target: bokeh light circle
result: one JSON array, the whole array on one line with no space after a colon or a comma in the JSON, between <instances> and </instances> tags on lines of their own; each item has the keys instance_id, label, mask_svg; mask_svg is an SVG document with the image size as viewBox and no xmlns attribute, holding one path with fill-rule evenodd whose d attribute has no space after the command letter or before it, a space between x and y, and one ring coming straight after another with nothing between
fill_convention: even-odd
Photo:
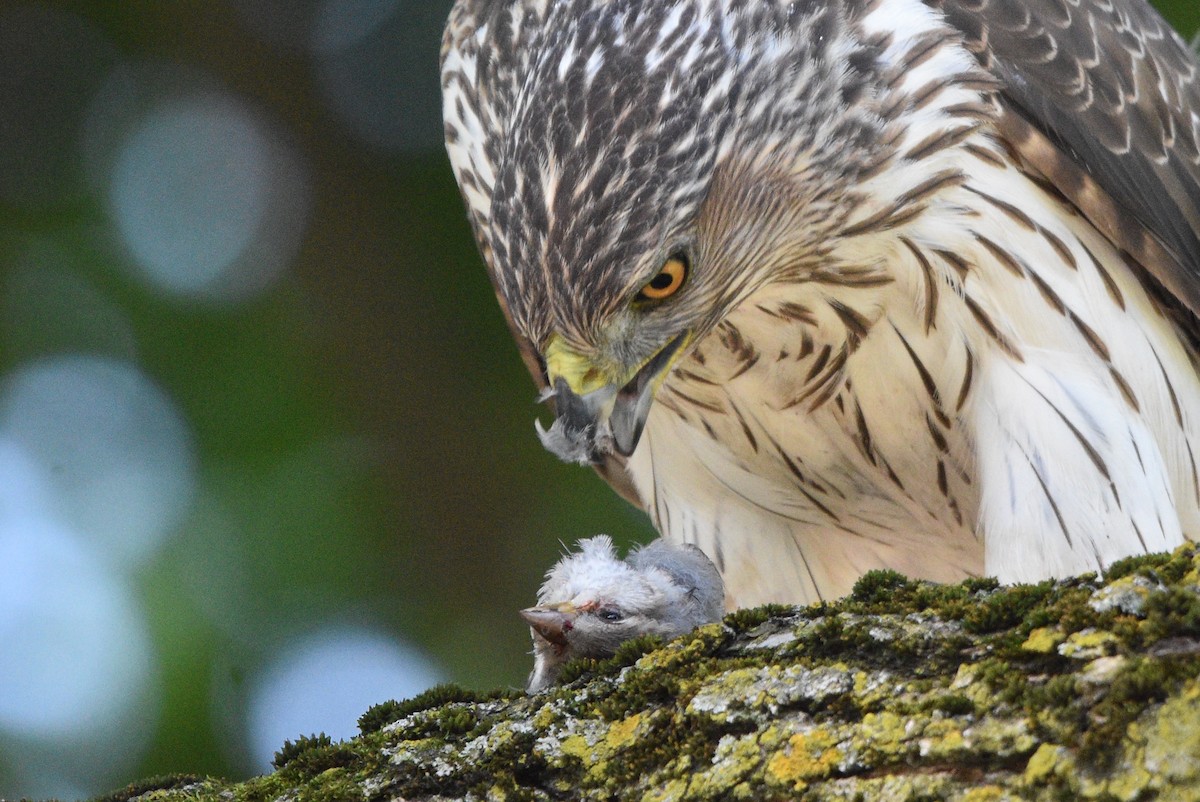
<instances>
[{"instance_id":1,"label":"bokeh light circle","mask_svg":"<svg viewBox=\"0 0 1200 802\"><path fill-rule=\"evenodd\" d=\"M372 705L391 698L408 698L443 680L441 672L424 654L384 633L370 630L329 628L306 636L286 647L261 675L250 694L248 727L251 750L260 770L269 767L272 756L286 740L323 731L334 739L347 739L357 734L356 719Z\"/></svg>"},{"instance_id":2,"label":"bokeh light circle","mask_svg":"<svg viewBox=\"0 0 1200 802\"><path fill-rule=\"evenodd\" d=\"M196 467L192 437L182 416L168 396L131 363L106 357L64 356L28 363L7 379L0 394L0 437L8 438L22 448L44 472L51 497L48 502L68 527L93 541L114 564L139 563L151 555L185 513L194 491Z\"/></svg>"},{"instance_id":3,"label":"bokeh light circle","mask_svg":"<svg viewBox=\"0 0 1200 802\"><path fill-rule=\"evenodd\" d=\"M23 738L87 741L94 753L97 739L112 740L105 732L120 723L144 699L154 666L149 634L131 591L80 538L54 519L50 505L53 494L45 487L42 467L16 444L0 439L0 644L0 731Z\"/></svg>"},{"instance_id":4,"label":"bokeh light circle","mask_svg":"<svg viewBox=\"0 0 1200 802\"><path fill-rule=\"evenodd\" d=\"M152 286L173 296L235 302L263 291L290 265L298 250L308 219L310 203L307 179L297 156L278 133L242 102L224 92L210 91L168 98L147 111L122 144L114 164L108 198L112 219L140 273Z\"/></svg>"}]
</instances>

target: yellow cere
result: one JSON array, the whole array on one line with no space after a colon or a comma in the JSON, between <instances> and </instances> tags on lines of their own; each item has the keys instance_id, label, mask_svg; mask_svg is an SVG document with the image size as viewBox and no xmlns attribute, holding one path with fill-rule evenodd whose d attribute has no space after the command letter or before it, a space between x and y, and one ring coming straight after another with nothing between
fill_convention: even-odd
<instances>
[{"instance_id":1,"label":"yellow cere","mask_svg":"<svg viewBox=\"0 0 1200 802\"><path fill-rule=\"evenodd\" d=\"M546 369L551 386L559 378L564 379L575 394L581 396L610 385L621 386L631 379L645 363L625 376L612 376L595 366L589 359L570 348L559 335L555 334L550 339L545 351ZM657 391L675 363L685 351L692 338L690 333L678 347L669 361L662 368L654 379L654 390Z\"/></svg>"},{"instance_id":2,"label":"yellow cere","mask_svg":"<svg viewBox=\"0 0 1200 802\"><path fill-rule=\"evenodd\" d=\"M564 379L573 392L581 396L610 384L610 380L585 357L569 347L559 335L552 335L545 351L545 359L547 372L552 385L558 378Z\"/></svg>"}]
</instances>

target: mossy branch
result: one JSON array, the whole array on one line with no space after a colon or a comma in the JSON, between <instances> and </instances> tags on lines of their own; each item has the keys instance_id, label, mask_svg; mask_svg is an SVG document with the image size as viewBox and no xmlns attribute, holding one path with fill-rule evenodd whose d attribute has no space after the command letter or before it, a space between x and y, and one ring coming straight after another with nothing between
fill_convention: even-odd
<instances>
[{"instance_id":1,"label":"mossy branch","mask_svg":"<svg viewBox=\"0 0 1200 802\"><path fill-rule=\"evenodd\" d=\"M698 800L799 798L817 800L1195 799L1200 783L1200 556L1192 545L1173 554L1131 559L1114 566L1102 581L1094 576L1006 589L986 580L941 587L882 571L866 575L849 598L829 605L742 611L669 644L635 641L610 661L573 664L570 684L534 697L506 693L483 695L443 686L407 702L381 704L362 717L360 737L340 745L318 736L287 744L277 757L275 773L240 783L177 777L142 783L112 796L123 800L584 799Z\"/></svg>"}]
</instances>

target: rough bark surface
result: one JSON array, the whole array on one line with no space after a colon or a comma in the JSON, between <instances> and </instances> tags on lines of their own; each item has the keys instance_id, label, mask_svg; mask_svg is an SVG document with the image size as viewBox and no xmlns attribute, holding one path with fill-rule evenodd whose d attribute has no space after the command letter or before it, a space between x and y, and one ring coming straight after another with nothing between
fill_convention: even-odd
<instances>
[{"instance_id":1,"label":"rough bark surface","mask_svg":"<svg viewBox=\"0 0 1200 802\"><path fill-rule=\"evenodd\" d=\"M380 705L363 715L360 737L340 744L318 736L285 745L276 758L277 772L239 783L185 776L150 780L109 796L120 800L544 800L571 799L707 800L728 799L883 800L1200 800L1200 552L1191 545L1172 554L1131 559L1114 566L1106 576L1003 589L984 579L946 587L911 581L889 572L869 573L846 600L817 606L743 611L664 646L635 641L609 661L571 664L568 684L540 695L480 694L442 686L409 701Z\"/></svg>"}]
</instances>

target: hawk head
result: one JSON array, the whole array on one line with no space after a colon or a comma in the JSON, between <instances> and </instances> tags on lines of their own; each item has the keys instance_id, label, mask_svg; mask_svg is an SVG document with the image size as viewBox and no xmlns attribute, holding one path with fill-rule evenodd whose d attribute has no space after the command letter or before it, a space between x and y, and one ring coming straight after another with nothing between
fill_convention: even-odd
<instances>
[{"instance_id":1,"label":"hawk head","mask_svg":"<svg viewBox=\"0 0 1200 802\"><path fill-rule=\"evenodd\" d=\"M885 43L860 41L844 4L813 2L740 3L727 0L498 2L451 20L444 74L448 142L498 293L516 332L535 352L559 418L542 439L561 458L587 463L613 451L627 456L635 449L655 391L675 363L748 295L767 281L795 280L825 261L859 201L858 180L890 156L879 99L878 50Z\"/></svg>"}]
</instances>

